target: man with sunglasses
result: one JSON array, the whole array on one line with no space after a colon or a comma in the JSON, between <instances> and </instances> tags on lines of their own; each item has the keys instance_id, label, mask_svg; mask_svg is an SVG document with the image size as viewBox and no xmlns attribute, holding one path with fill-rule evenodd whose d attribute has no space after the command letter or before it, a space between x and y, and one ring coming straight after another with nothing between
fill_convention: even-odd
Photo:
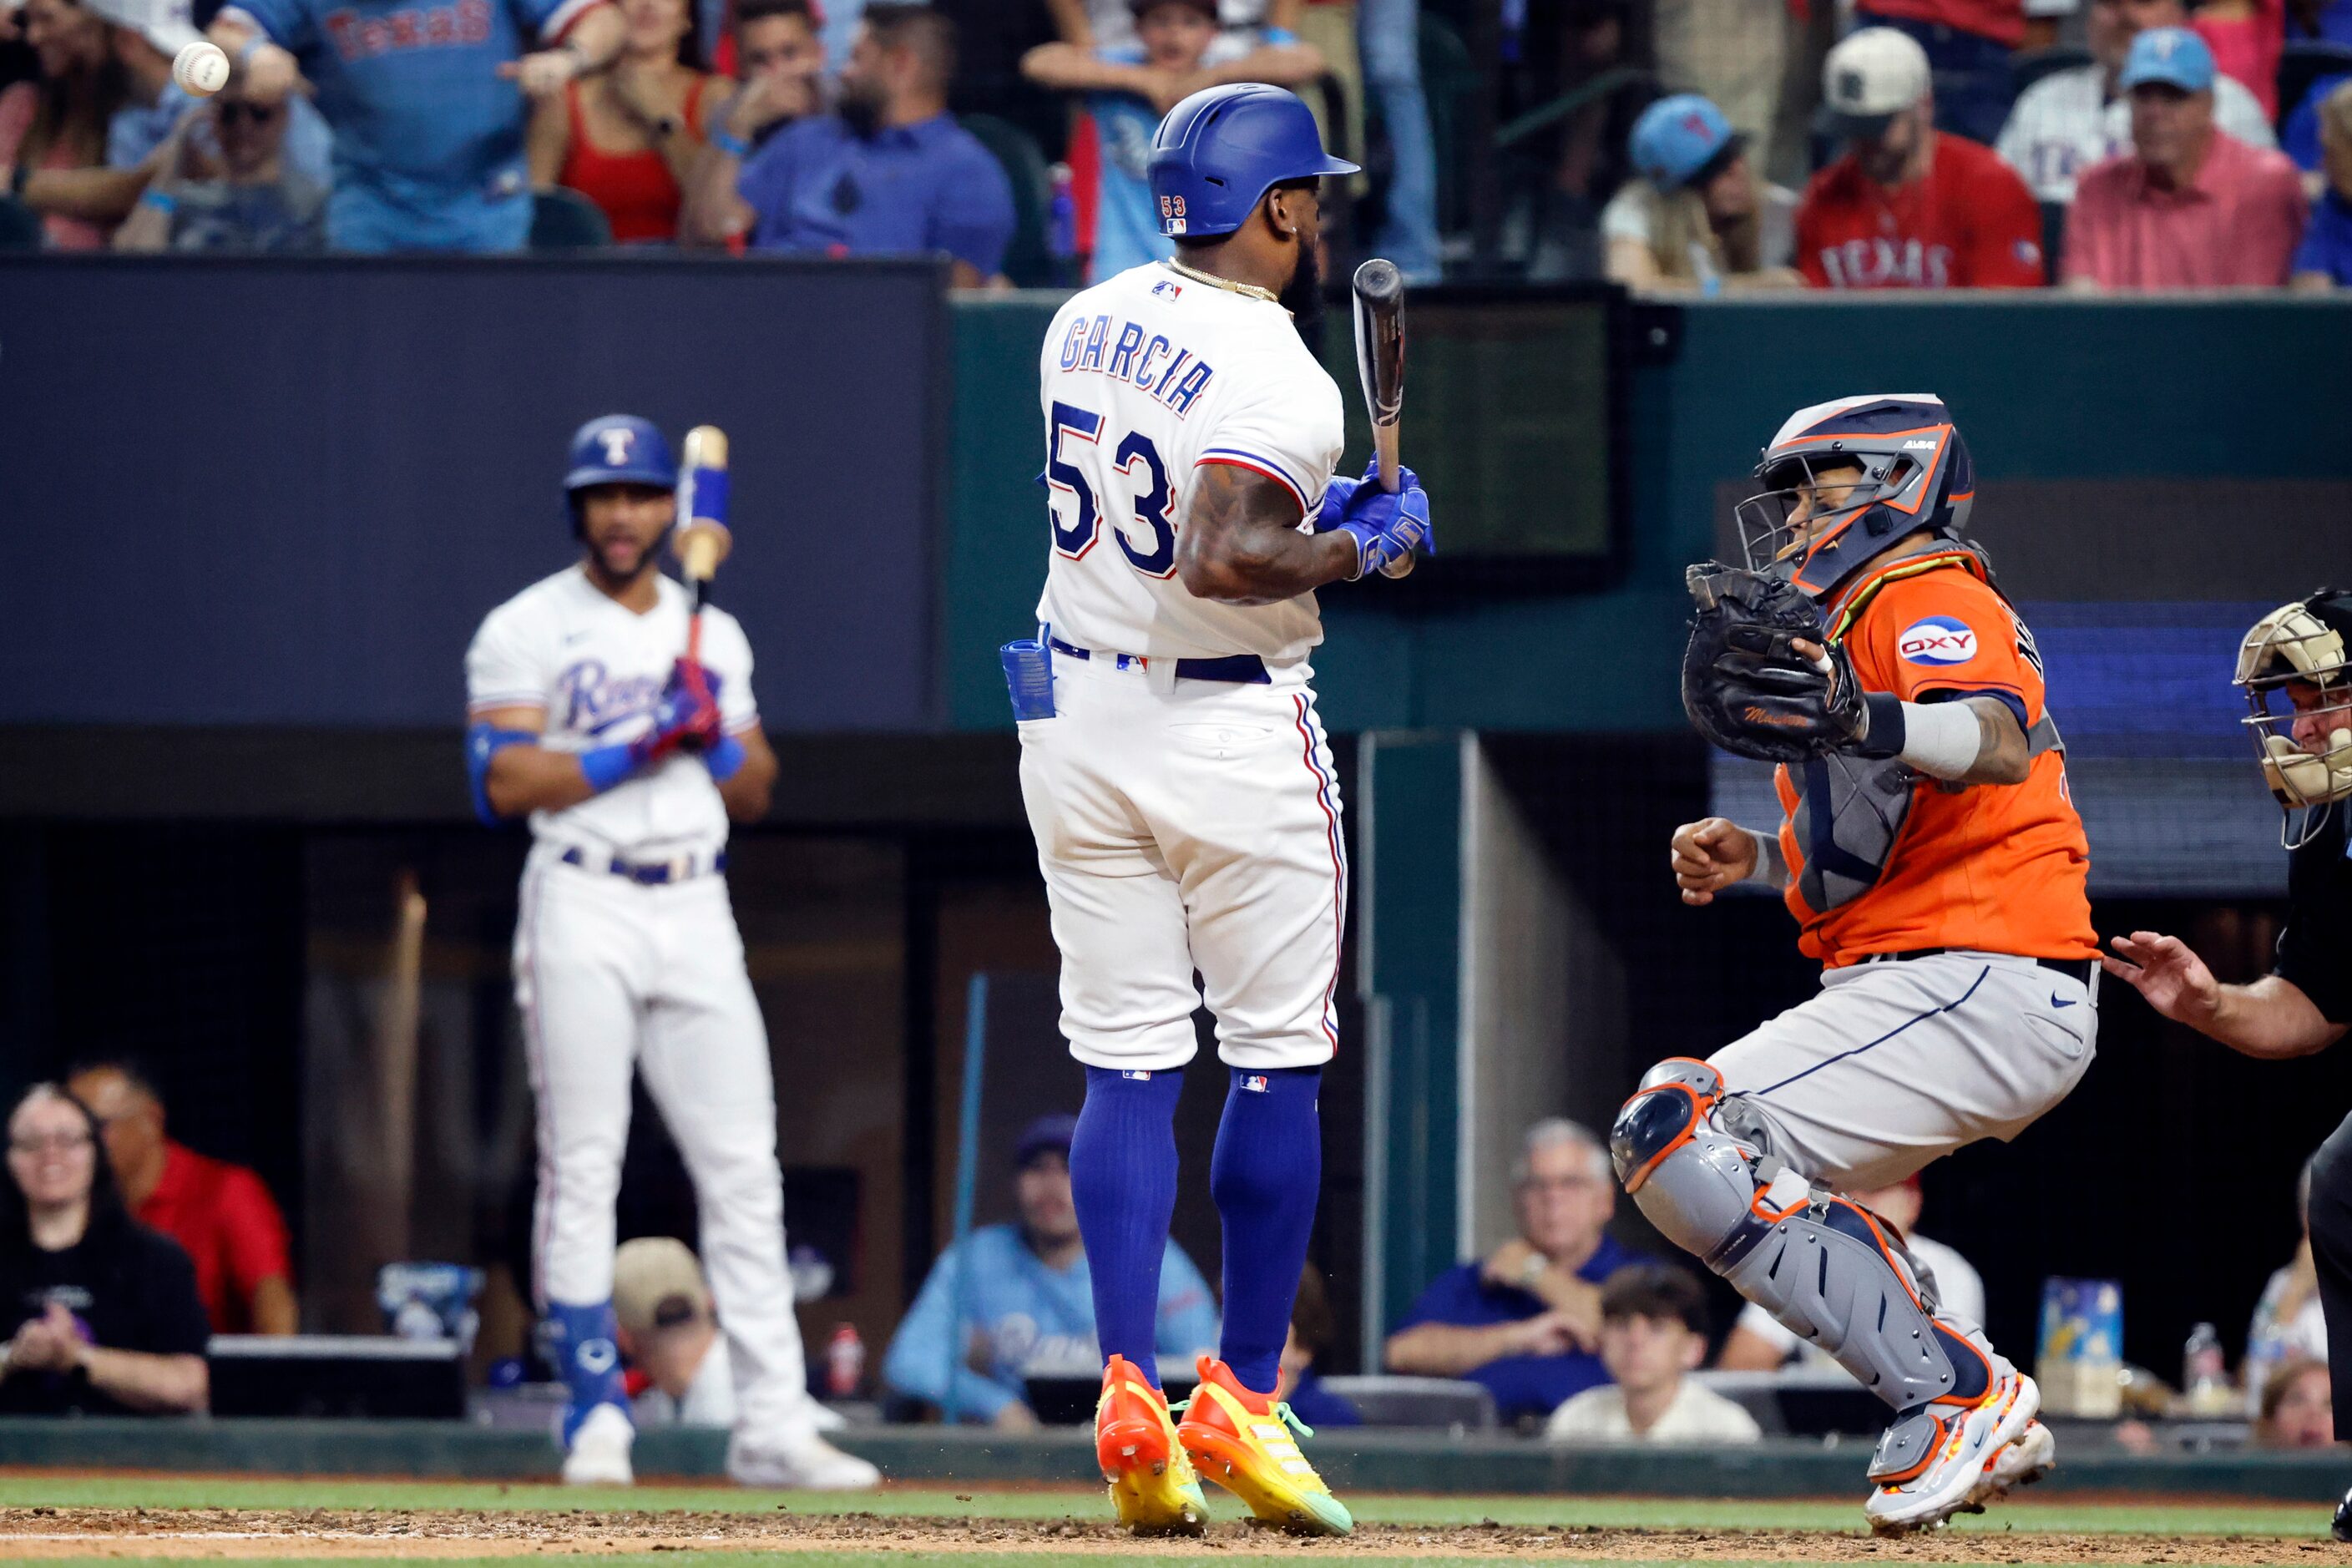
<instances>
[{"instance_id":1,"label":"man with sunglasses","mask_svg":"<svg viewBox=\"0 0 2352 1568\"><path fill-rule=\"evenodd\" d=\"M2277 607L2256 623L2242 644L2233 681L2246 694L2263 777L2284 810L2281 841L2288 852L2289 921L2277 940L2273 972L2249 984L2220 984L2198 954L2177 937L2145 930L2112 939L2116 955L2103 960L2108 972L2134 985L2160 1016L2197 1029L2239 1053L2263 1060L2313 1055L2343 1037L2352 1022L2352 835L2347 829L2352 781L2352 593L2326 589ZM2310 1164L2306 1215L2327 1337L2337 1438L2352 1438L2352 1117L2322 1144ZM2335 1514L2335 1538L2352 1542L2352 1492Z\"/></svg>"},{"instance_id":2,"label":"man with sunglasses","mask_svg":"<svg viewBox=\"0 0 2352 1568\"><path fill-rule=\"evenodd\" d=\"M297 98L267 100L251 96L238 80L189 117L166 144L160 169L116 238L116 248L132 250L233 251L288 254L315 251L323 247L328 187L296 168L286 153L289 123ZM207 160L196 142L206 130L217 150L216 160Z\"/></svg>"},{"instance_id":3,"label":"man with sunglasses","mask_svg":"<svg viewBox=\"0 0 2352 1568\"><path fill-rule=\"evenodd\" d=\"M1894 1417L1869 1466L1868 1521L1883 1534L1927 1529L2039 1476L2053 1460L2034 1384L1938 1297L1934 1278L1895 1227L1843 1194L1896 1184L1943 1154L1987 1137L2010 1140L2062 1100L2088 1068L2095 1044L2097 952L2085 891L2088 849L2068 788L2036 647L1964 534L1976 481L1949 413L1932 395L1874 395L1800 409L1775 436L1756 472L1766 489L1737 510L1749 572L1711 564L1691 571L1703 606L1737 595L1777 610L1776 620L1736 628L1719 655L1685 661L1685 703L1708 738L1741 754L1781 758L1775 783L1787 819L1772 836L1714 817L1676 829L1670 858L1685 903L1701 905L1746 879L1778 888L1801 928L1800 949L1824 963L1822 992L1707 1058L1672 1058L1646 1074L1612 1131L1617 1172L1646 1217L1784 1325L1822 1348L1890 1405ZM1714 684L1749 692L1722 704Z\"/></svg>"}]
</instances>

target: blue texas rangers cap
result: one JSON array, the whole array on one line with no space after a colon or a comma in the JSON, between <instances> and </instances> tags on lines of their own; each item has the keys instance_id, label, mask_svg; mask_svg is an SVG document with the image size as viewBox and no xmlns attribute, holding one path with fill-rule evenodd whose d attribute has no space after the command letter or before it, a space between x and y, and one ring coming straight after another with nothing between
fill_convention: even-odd
<instances>
[{"instance_id":1,"label":"blue texas rangers cap","mask_svg":"<svg viewBox=\"0 0 2352 1568\"><path fill-rule=\"evenodd\" d=\"M2144 84L2163 84L2191 93L2211 89L2217 71L2210 48L2197 34L2186 27L2166 26L2143 30L2133 39L2118 79L2118 90L2126 92Z\"/></svg>"},{"instance_id":2,"label":"blue texas rangers cap","mask_svg":"<svg viewBox=\"0 0 2352 1568\"><path fill-rule=\"evenodd\" d=\"M1636 121L1630 135L1631 158L1641 174L1662 190L1672 190L1689 184L1728 149L1736 149L1741 141L1718 107L1702 95L1684 92L1654 101Z\"/></svg>"},{"instance_id":3,"label":"blue texas rangers cap","mask_svg":"<svg viewBox=\"0 0 2352 1568\"><path fill-rule=\"evenodd\" d=\"M1075 1116L1063 1113L1044 1115L1032 1121L1024 1131L1016 1145L1014 1162L1015 1169L1025 1169L1038 1155L1048 1152L1059 1153L1066 1161L1078 1122Z\"/></svg>"}]
</instances>

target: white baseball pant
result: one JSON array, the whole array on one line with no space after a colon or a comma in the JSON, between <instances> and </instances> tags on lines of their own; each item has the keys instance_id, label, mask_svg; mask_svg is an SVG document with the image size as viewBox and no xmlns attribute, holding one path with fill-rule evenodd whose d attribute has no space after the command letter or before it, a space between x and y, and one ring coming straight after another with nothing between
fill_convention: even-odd
<instances>
[{"instance_id":1,"label":"white baseball pant","mask_svg":"<svg viewBox=\"0 0 2352 1568\"><path fill-rule=\"evenodd\" d=\"M523 881L513 962L538 1116L539 1179L534 1240L539 1300L587 1306L611 1298L615 1242L614 1210L630 1116L632 1069L642 1073L696 1186L700 1219L699 1251L734 1368L740 1430L762 1436L814 1429L786 1258L772 1079L767 1039L722 875L654 887L562 863L551 845L534 848Z\"/></svg>"}]
</instances>

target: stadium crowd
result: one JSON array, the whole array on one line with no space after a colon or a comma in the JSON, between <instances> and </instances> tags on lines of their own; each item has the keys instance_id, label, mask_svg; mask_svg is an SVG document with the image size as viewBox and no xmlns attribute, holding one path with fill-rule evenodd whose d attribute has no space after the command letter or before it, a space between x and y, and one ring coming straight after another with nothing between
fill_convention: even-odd
<instances>
[{"instance_id":1,"label":"stadium crowd","mask_svg":"<svg viewBox=\"0 0 2352 1568\"><path fill-rule=\"evenodd\" d=\"M1469 0L584 0L426 2L378 17L310 0L5 0L0 5L0 241L67 249L497 251L609 244L822 256L944 253L959 287L1077 284L1167 252L1142 175L1158 116L1192 90L1241 79L1290 86L1315 105L1329 141L1370 171L1339 183L1341 244L1391 256L1414 283L1453 277L1597 278L1663 292L1764 289L2338 287L2352 278L2352 0L1853 0L1816 26L1805 0L1508 0L1483 69L1465 40L1492 35ZM234 57L226 89L197 100L173 83L172 58L204 35ZM1490 182L1486 237L1475 236L1474 169Z\"/></svg>"}]
</instances>

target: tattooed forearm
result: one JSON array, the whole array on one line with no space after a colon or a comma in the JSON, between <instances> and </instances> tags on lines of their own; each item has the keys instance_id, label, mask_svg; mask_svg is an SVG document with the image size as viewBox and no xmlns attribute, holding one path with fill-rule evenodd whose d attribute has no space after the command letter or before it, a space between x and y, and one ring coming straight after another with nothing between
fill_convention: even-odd
<instances>
[{"instance_id":1,"label":"tattooed forearm","mask_svg":"<svg viewBox=\"0 0 2352 1568\"><path fill-rule=\"evenodd\" d=\"M1194 595L1223 603L1251 605L1278 602L1355 574L1357 548L1349 535L1336 531L1318 535L1299 532L1299 504L1290 489L1265 475L1227 463L1202 465L1180 530L1176 563L1181 581Z\"/></svg>"}]
</instances>

